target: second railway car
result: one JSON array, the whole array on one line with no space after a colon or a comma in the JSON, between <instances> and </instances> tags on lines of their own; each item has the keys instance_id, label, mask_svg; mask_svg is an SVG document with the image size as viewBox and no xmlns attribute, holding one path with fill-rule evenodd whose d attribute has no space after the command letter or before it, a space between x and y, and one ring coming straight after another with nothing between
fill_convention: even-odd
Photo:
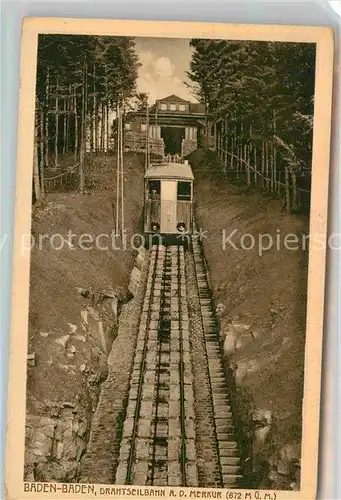
<instances>
[{"instance_id":1,"label":"second railway car","mask_svg":"<svg viewBox=\"0 0 341 500\"><path fill-rule=\"evenodd\" d=\"M147 170L145 174L145 195L144 218L144 230L146 234L177 235L187 233L191 234L193 229L193 185L194 177L190 166L186 163L166 163L159 165L151 165Z\"/></svg>"}]
</instances>

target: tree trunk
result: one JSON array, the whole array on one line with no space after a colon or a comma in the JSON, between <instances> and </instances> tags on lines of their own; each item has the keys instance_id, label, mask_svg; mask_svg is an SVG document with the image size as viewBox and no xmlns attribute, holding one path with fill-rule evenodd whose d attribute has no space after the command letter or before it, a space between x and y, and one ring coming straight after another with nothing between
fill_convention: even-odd
<instances>
[{"instance_id":1,"label":"tree trunk","mask_svg":"<svg viewBox=\"0 0 341 500\"><path fill-rule=\"evenodd\" d=\"M96 82L94 77L94 117L95 137L95 149L96 153L98 149L98 106L96 88ZM94 76L95 74L95 66L94 68Z\"/></svg>"},{"instance_id":2,"label":"tree trunk","mask_svg":"<svg viewBox=\"0 0 341 500\"><path fill-rule=\"evenodd\" d=\"M75 131L75 136L74 141L75 139L74 148L74 155L75 161L77 160L78 150L79 131L78 122L77 102L76 90L76 86L74 86L74 111Z\"/></svg>"},{"instance_id":3,"label":"tree trunk","mask_svg":"<svg viewBox=\"0 0 341 500\"><path fill-rule=\"evenodd\" d=\"M222 159L223 143L223 123L221 120L220 124L220 128L219 145L219 157L220 161Z\"/></svg>"},{"instance_id":4,"label":"tree trunk","mask_svg":"<svg viewBox=\"0 0 341 500\"><path fill-rule=\"evenodd\" d=\"M236 147L236 177L239 178L240 162L240 148L238 144Z\"/></svg>"},{"instance_id":5,"label":"tree trunk","mask_svg":"<svg viewBox=\"0 0 341 500\"><path fill-rule=\"evenodd\" d=\"M262 140L261 149L261 173L262 175L261 180L261 184L263 188L265 184L265 146L264 140Z\"/></svg>"},{"instance_id":6,"label":"tree trunk","mask_svg":"<svg viewBox=\"0 0 341 500\"><path fill-rule=\"evenodd\" d=\"M41 196L44 197L45 195L44 174L44 121L44 111L43 106L41 106L40 111L40 178Z\"/></svg>"},{"instance_id":7,"label":"tree trunk","mask_svg":"<svg viewBox=\"0 0 341 500\"><path fill-rule=\"evenodd\" d=\"M298 192L297 185L297 179L296 172L292 171L291 173L292 185L292 209L296 212L299 208Z\"/></svg>"},{"instance_id":8,"label":"tree trunk","mask_svg":"<svg viewBox=\"0 0 341 500\"><path fill-rule=\"evenodd\" d=\"M67 110L66 105L66 99L64 96L63 102L64 100L63 109L63 114L64 112L63 121L63 154L65 154L66 150L66 136L67 138L66 131L66 114Z\"/></svg>"},{"instance_id":9,"label":"tree trunk","mask_svg":"<svg viewBox=\"0 0 341 500\"><path fill-rule=\"evenodd\" d=\"M274 176L273 174L274 180L274 188L275 192L278 192L278 188L279 184L277 184L277 153L275 144L273 144L273 168ZM275 136L277 127L276 126L276 112L277 111L273 110L273 133Z\"/></svg>"},{"instance_id":10,"label":"tree trunk","mask_svg":"<svg viewBox=\"0 0 341 500\"><path fill-rule=\"evenodd\" d=\"M58 146L59 126L59 98L58 93L59 89L58 88L58 78L57 76L56 84L56 88L55 109L55 166L58 166Z\"/></svg>"},{"instance_id":11,"label":"tree trunk","mask_svg":"<svg viewBox=\"0 0 341 500\"><path fill-rule=\"evenodd\" d=\"M251 159L251 142L250 144L251 139L252 129L250 125L248 142L245 147L246 149L245 157L247 172L247 184L250 185L251 183L250 161Z\"/></svg>"},{"instance_id":12,"label":"tree trunk","mask_svg":"<svg viewBox=\"0 0 341 500\"><path fill-rule=\"evenodd\" d=\"M266 188L268 192L269 190L270 183L269 174L269 145L267 140L266 139L265 146L265 170Z\"/></svg>"},{"instance_id":13,"label":"tree trunk","mask_svg":"<svg viewBox=\"0 0 341 500\"><path fill-rule=\"evenodd\" d=\"M291 209L290 200L290 189L289 172L287 167L285 167L285 194L286 204L285 202L286 208L286 212L289 213L290 213Z\"/></svg>"},{"instance_id":14,"label":"tree trunk","mask_svg":"<svg viewBox=\"0 0 341 500\"><path fill-rule=\"evenodd\" d=\"M253 150L253 162L255 170L254 169L255 176L254 181L256 186L258 183L258 178L257 161L257 148L255 144L254 143Z\"/></svg>"},{"instance_id":15,"label":"tree trunk","mask_svg":"<svg viewBox=\"0 0 341 500\"><path fill-rule=\"evenodd\" d=\"M96 66L94 63L93 74L93 95L94 93L93 99L94 119L94 125L93 123L94 129L94 149L96 153L98 146L98 132L97 107L97 103L96 82Z\"/></svg>"},{"instance_id":16,"label":"tree trunk","mask_svg":"<svg viewBox=\"0 0 341 500\"><path fill-rule=\"evenodd\" d=\"M34 184L34 188L36 200L39 201L41 197L41 191L39 174L38 155L38 138L37 123L35 123L34 154L34 164L33 168Z\"/></svg>"},{"instance_id":17,"label":"tree trunk","mask_svg":"<svg viewBox=\"0 0 341 500\"><path fill-rule=\"evenodd\" d=\"M102 101L101 106L101 125L100 144L100 148L101 152L104 152L105 146L105 136L104 138L105 132L105 121L104 108L104 104Z\"/></svg>"},{"instance_id":18,"label":"tree trunk","mask_svg":"<svg viewBox=\"0 0 341 500\"><path fill-rule=\"evenodd\" d=\"M247 144L245 146L245 160L246 164L247 180L247 184L249 185L251 184L251 180L250 163L250 146L251 145Z\"/></svg>"},{"instance_id":19,"label":"tree trunk","mask_svg":"<svg viewBox=\"0 0 341 500\"><path fill-rule=\"evenodd\" d=\"M84 112L84 156L88 149L89 140L88 142L88 64L86 59L85 61L85 91Z\"/></svg>"},{"instance_id":20,"label":"tree trunk","mask_svg":"<svg viewBox=\"0 0 341 500\"><path fill-rule=\"evenodd\" d=\"M80 149L80 160L79 164L80 180L80 193L83 194L84 192L84 171L85 149L85 140L86 126L85 128L86 110L85 104L86 96L86 60L84 59L83 75L82 96L82 121L81 126Z\"/></svg>"},{"instance_id":21,"label":"tree trunk","mask_svg":"<svg viewBox=\"0 0 341 500\"><path fill-rule=\"evenodd\" d=\"M94 149L94 102L92 98L90 118L89 129L90 127L90 151L93 151Z\"/></svg>"},{"instance_id":22,"label":"tree trunk","mask_svg":"<svg viewBox=\"0 0 341 500\"><path fill-rule=\"evenodd\" d=\"M269 172L270 178L269 182L270 184L270 192L273 192L274 190L274 179L273 160L273 152L272 154L273 146L271 142L269 144L268 154L269 158L269 166L270 174Z\"/></svg>"},{"instance_id":23,"label":"tree trunk","mask_svg":"<svg viewBox=\"0 0 341 500\"><path fill-rule=\"evenodd\" d=\"M205 102L205 139L206 145L205 143L205 147L207 150L209 145L208 142L209 131L208 128L208 104L209 103Z\"/></svg>"},{"instance_id":24,"label":"tree trunk","mask_svg":"<svg viewBox=\"0 0 341 500\"><path fill-rule=\"evenodd\" d=\"M109 117L109 107L107 103L106 108L106 150L109 151Z\"/></svg>"},{"instance_id":25,"label":"tree trunk","mask_svg":"<svg viewBox=\"0 0 341 500\"><path fill-rule=\"evenodd\" d=\"M278 187L279 185L277 181L277 154L276 147L274 144L273 149L273 161L274 177L275 191L277 192L279 191Z\"/></svg>"},{"instance_id":26,"label":"tree trunk","mask_svg":"<svg viewBox=\"0 0 341 500\"><path fill-rule=\"evenodd\" d=\"M227 151L228 147L227 128L227 121L228 120L224 119L224 142L223 161L223 173L225 176L227 169L227 160L228 156Z\"/></svg>"},{"instance_id":27,"label":"tree trunk","mask_svg":"<svg viewBox=\"0 0 341 500\"><path fill-rule=\"evenodd\" d=\"M49 79L50 81L49 66L47 69L46 84L45 105L45 139L46 143L45 150L45 166L49 166L49 106L50 102L49 97Z\"/></svg>"},{"instance_id":28,"label":"tree trunk","mask_svg":"<svg viewBox=\"0 0 341 500\"><path fill-rule=\"evenodd\" d=\"M71 110L72 94L72 89L70 84L69 89L69 94L67 100L67 113L66 132L66 151L69 152L70 144L70 114Z\"/></svg>"}]
</instances>

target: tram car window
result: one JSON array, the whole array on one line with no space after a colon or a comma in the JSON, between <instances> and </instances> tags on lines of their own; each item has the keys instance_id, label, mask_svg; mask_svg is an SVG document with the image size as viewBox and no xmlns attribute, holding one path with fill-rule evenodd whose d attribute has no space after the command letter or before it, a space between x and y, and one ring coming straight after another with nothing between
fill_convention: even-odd
<instances>
[{"instance_id":1,"label":"tram car window","mask_svg":"<svg viewBox=\"0 0 341 500\"><path fill-rule=\"evenodd\" d=\"M155 233L163 235L178 235L182 233L191 233L193 221L193 181L194 179L192 171L188 164L166 162L163 164L150 165L145 174L145 197L144 220L144 229L145 233Z\"/></svg>"},{"instance_id":2,"label":"tram car window","mask_svg":"<svg viewBox=\"0 0 341 500\"><path fill-rule=\"evenodd\" d=\"M148 183L148 196L150 200L155 200L160 199L161 187L161 181L157 180L150 180Z\"/></svg>"},{"instance_id":3,"label":"tram car window","mask_svg":"<svg viewBox=\"0 0 341 500\"><path fill-rule=\"evenodd\" d=\"M177 198L180 202L181 200L185 201L190 201L191 199L191 182L183 181L178 181L177 190Z\"/></svg>"}]
</instances>

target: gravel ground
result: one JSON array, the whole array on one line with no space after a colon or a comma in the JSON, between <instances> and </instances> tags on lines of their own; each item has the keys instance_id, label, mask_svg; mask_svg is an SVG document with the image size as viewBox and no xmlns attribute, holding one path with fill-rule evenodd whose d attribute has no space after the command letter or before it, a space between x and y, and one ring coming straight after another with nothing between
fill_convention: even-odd
<instances>
[{"instance_id":1,"label":"gravel ground","mask_svg":"<svg viewBox=\"0 0 341 500\"><path fill-rule=\"evenodd\" d=\"M82 462L82 469L80 482L110 484L114 482L119 453L121 436L125 414L131 373L135 350L142 306L144 297L148 267L148 254L146 254L145 261L142 270L139 289L133 299L123 307L120 318L118 334L108 358L108 377L102 385L99 403L92 422L90 438L86 453Z\"/></svg>"},{"instance_id":2,"label":"gravel ground","mask_svg":"<svg viewBox=\"0 0 341 500\"><path fill-rule=\"evenodd\" d=\"M217 461L214 455L215 445L215 429L213 420L211 394L209 382L207 361L201 317L200 305L195 276L193 256L187 252L186 259L187 299L190 323L190 340L194 395L195 399L196 433L197 462L199 482L199 486L212 487L220 486L216 478Z\"/></svg>"}]
</instances>

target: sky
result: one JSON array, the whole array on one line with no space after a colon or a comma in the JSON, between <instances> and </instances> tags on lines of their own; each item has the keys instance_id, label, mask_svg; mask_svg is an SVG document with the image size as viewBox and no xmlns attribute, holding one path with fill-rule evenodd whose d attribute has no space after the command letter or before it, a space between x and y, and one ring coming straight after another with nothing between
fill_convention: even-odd
<instances>
[{"instance_id":1,"label":"sky","mask_svg":"<svg viewBox=\"0 0 341 500\"><path fill-rule=\"evenodd\" d=\"M184 81L189 81L186 75L190 63L192 50L189 45L189 39L151 38L135 38L135 49L142 65L139 70L139 74L137 82L137 90L140 92L145 92L149 94L149 103L155 102L155 99L160 99L166 97L172 93L182 98L194 102L198 101L191 93L184 83Z\"/></svg>"}]
</instances>

